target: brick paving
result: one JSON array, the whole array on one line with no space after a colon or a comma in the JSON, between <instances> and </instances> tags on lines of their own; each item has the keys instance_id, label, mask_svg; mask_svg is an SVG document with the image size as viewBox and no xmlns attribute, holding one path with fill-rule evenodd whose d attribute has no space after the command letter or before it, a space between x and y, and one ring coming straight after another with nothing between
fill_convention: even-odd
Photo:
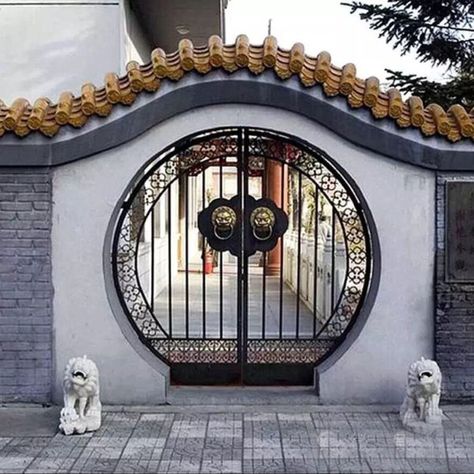
<instances>
[{"instance_id":1,"label":"brick paving","mask_svg":"<svg viewBox=\"0 0 474 474\"><path fill-rule=\"evenodd\" d=\"M103 425L99 432L67 437L58 433L51 436L34 436L0 437L0 473L265 473L474 473L474 409L454 408L445 411L444 431L434 436L423 436L411 434L402 429L396 413L370 410L358 411L329 410L302 405L301 410L291 407L266 410L248 406L244 410L219 408L207 410L164 408L161 413L133 412L104 412Z\"/></svg>"}]
</instances>

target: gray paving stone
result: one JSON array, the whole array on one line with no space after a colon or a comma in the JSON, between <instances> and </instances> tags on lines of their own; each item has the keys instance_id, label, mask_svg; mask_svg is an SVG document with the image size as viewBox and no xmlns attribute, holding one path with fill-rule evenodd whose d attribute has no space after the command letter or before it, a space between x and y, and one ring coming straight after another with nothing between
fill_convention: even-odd
<instances>
[{"instance_id":1,"label":"gray paving stone","mask_svg":"<svg viewBox=\"0 0 474 474\"><path fill-rule=\"evenodd\" d=\"M152 461L144 460L135 461L121 459L117 464L114 473L119 474L129 474L140 473L153 474L157 472L159 468L159 461L150 460Z\"/></svg>"},{"instance_id":2,"label":"gray paving stone","mask_svg":"<svg viewBox=\"0 0 474 474\"><path fill-rule=\"evenodd\" d=\"M312 448L304 447L296 448L290 447L292 448L283 447L284 460L289 461L287 460L296 461L312 461L327 458L321 450L317 448Z\"/></svg>"},{"instance_id":3,"label":"gray paving stone","mask_svg":"<svg viewBox=\"0 0 474 474\"><path fill-rule=\"evenodd\" d=\"M286 469L283 459L269 459L267 460L262 460L244 461L243 466L243 473L266 474L274 474L287 473Z\"/></svg>"},{"instance_id":4,"label":"gray paving stone","mask_svg":"<svg viewBox=\"0 0 474 474\"><path fill-rule=\"evenodd\" d=\"M24 472L29 465L33 462L34 458L33 456L5 455L7 456L0 456L0 472L2 473L10 474L8 473Z\"/></svg>"},{"instance_id":5,"label":"gray paving stone","mask_svg":"<svg viewBox=\"0 0 474 474\"><path fill-rule=\"evenodd\" d=\"M450 459L449 462L449 472L453 473L466 474L472 474L474 470L473 467L473 461L458 460L454 460Z\"/></svg>"},{"instance_id":6,"label":"gray paving stone","mask_svg":"<svg viewBox=\"0 0 474 474\"><path fill-rule=\"evenodd\" d=\"M394 458L377 459L365 459L370 468L373 473L388 474L400 474L404 473L409 474L414 472L412 465L406 460L402 459Z\"/></svg>"},{"instance_id":7,"label":"gray paving stone","mask_svg":"<svg viewBox=\"0 0 474 474\"><path fill-rule=\"evenodd\" d=\"M332 413L303 412L299 413L290 412L252 413L106 413L102 427L99 432L67 437L56 433L49 436L17 436L0 438L0 473L120 473L207 473L211 472L244 473L313 473L402 473L472 473L474 469L474 432L459 413L447 413L445 431L431 436L415 435L401 429L395 413L362 412Z\"/></svg>"},{"instance_id":8,"label":"gray paving stone","mask_svg":"<svg viewBox=\"0 0 474 474\"><path fill-rule=\"evenodd\" d=\"M204 449L202 456L203 461L235 461L242 460L242 449Z\"/></svg>"},{"instance_id":9,"label":"gray paving stone","mask_svg":"<svg viewBox=\"0 0 474 474\"><path fill-rule=\"evenodd\" d=\"M202 473L227 473L238 474L242 472L242 460L224 460L220 461L210 460L206 460L204 459L202 463L201 470Z\"/></svg>"},{"instance_id":10,"label":"gray paving stone","mask_svg":"<svg viewBox=\"0 0 474 474\"><path fill-rule=\"evenodd\" d=\"M408 461L412 468L414 472L418 473L435 474L446 474L450 472L448 464L445 460L423 459L410 459ZM471 470L474 466L471 466Z\"/></svg>"},{"instance_id":11,"label":"gray paving stone","mask_svg":"<svg viewBox=\"0 0 474 474\"><path fill-rule=\"evenodd\" d=\"M236 449L242 449L243 445L243 441L242 437L226 437L228 436L221 437L213 436L205 438L205 447L211 449L227 449L231 448Z\"/></svg>"},{"instance_id":12,"label":"gray paving stone","mask_svg":"<svg viewBox=\"0 0 474 474\"><path fill-rule=\"evenodd\" d=\"M84 448L81 446L55 446L50 444L39 453L38 458L43 458L47 459L52 458L75 458L79 457L82 452Z\"/></svg>"},{"instance_id":13,"label":"gray paving stone","mask_svg":"<svg viewBox=\"0 0 474 474\"><path fill-rule=\"evenodd\" d=\"M83 474L90 473L113 473L118 463L118 459L98 458L91 458L83 462L79 460L74 464L70 472L73 474L79 473Z\"/></svg>"},{"instance_id":14,"label":"gray paving stone","mask_svg":"<svg viewBox=\"0 0 474 474\"><path fill-rule=\"evenodd\" d=\"M244 461L249 459L254 460L270 460L283 459L283 452L281 448L244 448L243 453Z\"/></svg>"},{"instance_id":15,"label":"gray paving stone","mask_svg":"<svg viewBox=\"0 0 474 474\"><path fill-rule=\"evenodd\" d=\"M335 473L340 474L340 473L363 474L371 474L372 472L371 468L365 460L343 459L330 459L328 463L330 473Z\"/></svg>"},{"instance_id":16,"label":"gray paving stone","mask_svg":"<svg viewBox=\"0 0 474 474\"><path fill-rule=\"evenodd\" d=\"M291 460L285 459L285 467L287 473L302 474L312 474L317 473L326 474L330 472L326 461L322 459L304 460Z\"/></svg>"},{"instance_id":17,"label":"gray paving stone","mask_svg":"<svg viewBox=\"0 0 474 474\"><path fill-rule=\"evenodd\" d=\"M161 460L171 461L169 460L178 461L186 460L199 461L202 457L203 449L198 447L187 445L189 446L174 447L171 449L163 449L161 456Z\"/></svg>"},{"instance_id":18,"label":"gray paving stone","mask_svg":"<svg viewBox=\"0 0 474 474\"><path fill-rule=\"evenodd\" d=\"M160 473L199 473L201 469L200 462L196 462L188 460L179 461L173 460L164 460L160 462L157 472Z\"/></svg>"},{"instance_id":19,"label":"gray paving stone","mask_svg":"<svg viewBox=\"0 0 474 474\"><path fill-rule=\"evenodd\" d=\"M44 457L40 458L37 458L31 463L26 471L27 474L57 473L64 473L70 471L75 461L74 457Z\"/></svg>"},{"instance_id":20,"label":"gray paving stone","mask_svg":"<svg viewBox=\"0 0 474 474\"><path fill-rule=\"evenodd\" d=\"M0 449L4 448L12 439L13 438L7 437L0 437Z\"/></svg>"}]
</instances>

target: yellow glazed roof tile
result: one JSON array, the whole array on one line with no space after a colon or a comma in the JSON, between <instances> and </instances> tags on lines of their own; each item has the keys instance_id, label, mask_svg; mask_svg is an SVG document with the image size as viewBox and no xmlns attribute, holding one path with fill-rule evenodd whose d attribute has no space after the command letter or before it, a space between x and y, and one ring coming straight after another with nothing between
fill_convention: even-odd
<instances>
[{"instance_id":1,"label":"yellow glazed roof tile","mask_svg":"<svg viewBox=\"0 0 474 474\"><path fill-rule=\"evenodd\" d=\"M206 47L194 47L189 39L182 39L176 52L168 54L159 48L152 51L150 63L141 65L134 61L127 64L126 74L121 77L114 73L106 74L103 86L97 88L88 82L82 86L80 96L75 96L70 92L62 92L57 103L42 97L30 104L26 99L18 98L9 106L0 101L0 137L10 133L23 137L33 132L39 132L48 137L53 137L63 126L82 127L93 114L104 117L111 113L115 104L131 105L140 93L157 91L162 80L178 81L189 71L194 70L203 75L214 69L223 69L230 73L243 68L256 75L272 69L280 79L285 80L296 75L305 87L314 87L320 85L327 96L344 96L351 108L369 108L375 119L393 120L401 128L418 128L424 136L438 135L454 142L464 139L474 139L474 110L468 112L459 104L452 105L446 112L439 104L424 105L420 98L413 96L404 101L397 89L381 90L377 77L370 77L364 80L357 77L355 64L348 63L341 68L332 64L330 53L322 52L316 57L306 56L303 44L297 42L289 51L278 47L277 40L269 35L261 45L251 45L246 35L239 35L234 44L225 45L219 36L211 36Z\"/></svg>"}]
</instances>

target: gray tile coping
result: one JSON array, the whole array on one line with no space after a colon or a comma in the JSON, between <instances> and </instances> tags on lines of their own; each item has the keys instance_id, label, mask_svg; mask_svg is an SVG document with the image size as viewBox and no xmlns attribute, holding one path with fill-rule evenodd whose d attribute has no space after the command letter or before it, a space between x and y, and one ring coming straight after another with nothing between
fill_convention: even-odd
<instances>
[{"instance_id":1,"label":"gray tile coping","mask_svg":"<svg viewBox=\"0 0 474 474\"><path fill-rule=\"evenodd\" d=\"M444 431L432 436L414 435L402 429L395 407L371 406L342 407L317 405L309 406L274 406L264 409L260 406L221 407L197 406L182 407L164 406L145 409L138 407L105 407L103 417L103 425L99 431L83 435L66 437L52 430L47 434L41 429L35 434L33 422L31 432L24 431L26 416L33 420L39 414L40 423L44 423L46 411L52 417L57 415L57 409L15 406L0 407L0 473L245 473L385 473L400 472L413 473L474 473L474 406L444 406L445 416ZM23 432L15 433L3 424L7 413L9 424L14 424L16 417Z\"/></svg>"}]
</instances>

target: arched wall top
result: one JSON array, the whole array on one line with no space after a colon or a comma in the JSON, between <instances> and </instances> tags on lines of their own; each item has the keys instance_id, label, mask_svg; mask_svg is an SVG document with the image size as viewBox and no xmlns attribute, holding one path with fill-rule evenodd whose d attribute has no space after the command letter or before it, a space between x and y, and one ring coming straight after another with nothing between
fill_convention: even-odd
<instances>
[{"instance_id":1,"label":"arched wall top","mask_svg":"<svg viewBox=\"0 0 474 474\"><path fill-rule=\"evenodd\" d=\"M204 76L190 71L178 83L164 82L155 94L139 94L134 103L128 107L118 106L113 114L105 118L91 117L81 129L65 129L55 137L49 138L37 134L22 138L7 134L0 141L0 166L47 166L58 165L84 158L114 147L133 139L149 129L172 117L199 107L222 104L262 105L275 107L302 115L319 123L353 143L392 158L426 168L440 170L474 170L474 147L472 141L466 140L453 144L441 136L424 137L414 128L401 129L392 121L376 120L367 108L352 112L345 97L338 96L328 99L320 88L306 88L295 78L283 81L270 70L264 72L257 76L243 69L231 75L222 70L214 70Z\"/></svg>"},{"instance_id":2,"label":"arched wall top","mask_svg":"<svg viewBox=\"0 0 474 474\"><path fill-rule=\"evenodd\" d=\"M417 128L426 136L437 135L453 142L474 137L474 109L469 112L460 104L454 104L446 111L438 104L430 104L425 107L421 99L415 95L403 100L400 90L393 88L387 91L381 90L379 78L371 77L364 80L356 76L356 66L350 62L341 68L331 63L330 53L323 51L314 57L306 54L303 44L296 42L290 50L279 47L275 37L269 35L261 45L251 45L246 35L239 35L233 44L224 44L220 36L212 35L205 46L195 47L189 39L181 39L177 51L167 53L159 48L152 51L149 63L140 65L135 60L127 64L127 73L120 77L114 73L106 73L103 86L96 88L92 83L86 83L81 87L81 96L75 96L70 92L63 92L56 103L45 97L40 97L31 105L26 99L18 98L8 107L0 99L0 138L6 133L24 137L34 132L53 137L67 125L82 128L92 116L108 116L119 104L128 105L133 104L137 96L145 92L155 92L160 89L162 80L180 81L189 71L196 71L203 76L214 70L220 70L232 73L244 69L255 75L260 75L271 69L283 81L296 76L305 87L320 86L328 97L340 96L345 98L352 108L366 108L377 119L389 118L403 128Z\"/></svg>"}]
</instances>

